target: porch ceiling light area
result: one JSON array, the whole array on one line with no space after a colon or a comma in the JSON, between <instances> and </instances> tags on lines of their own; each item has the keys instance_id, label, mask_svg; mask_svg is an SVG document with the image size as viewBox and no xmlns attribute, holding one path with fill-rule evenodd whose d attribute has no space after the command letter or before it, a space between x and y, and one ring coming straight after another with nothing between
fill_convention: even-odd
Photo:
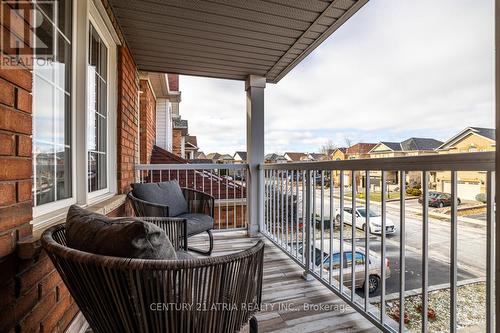
<instances>
[{"instance_id":1,"label":"porch ceiling light area","mask_svg":"<svg viewBox=\"0 0 500 333\"><path fill-rule=\"evenodd\" d=\"M271 0L267 1L253 0L214 0L210 1L162 0L137 0L133 1L109 0L139 69L143 71L173 73L231 79L244 80L250 74L265 76L268 82L276 83L369 0Z\"/></svg>"}]
</instances>

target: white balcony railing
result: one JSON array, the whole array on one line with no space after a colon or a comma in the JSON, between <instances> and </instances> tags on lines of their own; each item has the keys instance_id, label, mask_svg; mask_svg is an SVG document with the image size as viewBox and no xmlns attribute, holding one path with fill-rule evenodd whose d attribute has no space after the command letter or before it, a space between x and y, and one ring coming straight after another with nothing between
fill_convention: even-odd
<instances>
[{"instance_id":1,"label":"white balcony railing","mask_svg":"<svg viewBox=\"0 0 500 333\"><path fill-rule=\"evenodd\" d=\"M305 274L318 280L385 333L406 331L406 298L419 295L421 302L421 317L417 331L430 332L428 315L430 290L435 290L435 281L429 280L430 266L436 255L447 256L449 263L442 283L449 291L449 332L456 332L457 327L458 288L465 281L459 281L459 268L465 265L459 258L459 230L463 241L462 228L463 221L459 214L458 199L460 195L457 185L463 173L473 172L483 177L486 196L483 250L472 254L485 264L481 277L486 285L485 330L493 332L494 294L494 185L495 153L470 153L397 158L312 162L262 165L264 177L264 218L259 228L265 236L304 269ZM136 166L141 182L156 182L177 179L181 186L199 190L211 194L216 199L215 228L220 229L245 229L248 225L246 210L248 168L247 164L154 164ZM438 224L426 204L418 205L415 200L407 200L406 183L408 176L416 176L422 192L421 199L425 203L439 173L444 174L451 190L451 205L448 217L441 213L439 228L444 229L449 241L438 246L429 239L429 230L436 230ZM368 288L363 288L365 281L369 281L372 274L379 274L379 287L376 294L370 294ZM407 275L406 270L415 268L415 247L418 247L418 277ZM389 313L388 300L399 303L395 313ZM376 212L359 217L347 213L353 211ZM396 199L387 199L390 190L393 195L399 189ZM338 252L338 263L330 256ZM374 227L357 230L363 224ZM355 252L354 265L348 263ZM389 270L388 264L397 265L396 269ZM392 223L396 232L390 235ZM412 251L411 263L406 261ZM360 254L359 265L355 257ZM415 293L415 283L419 286ZM386 285L389 280L392 286Z\"/></svg>"},{"instance_id":2,"label":"white balcony railing","mask_svg":"<svg viewBox=\"0 0 500 333\"><path fill-rule=\"evenodd\" d=\"M287 254L311 276L317 279L384 332L406 331L406 320L405 299L410 296L408 284L418 284L417 292L421 302L421 318L417 330L429 333L429 286L429 258L433 259L435 255L448 256L449 262L444 278L449 288L449 313L438 316L449 316L449 332L456 332L458 324L457 318L458 292L457 269L464 264L459 260L457 251L459 244L458 231L462 223L458 213L458 197L457 184L462 173L479 172L474 174L483 175L486 194L485 239L484 253L472 253L472 260L485 261L484 273L486 286L485 328L488 333L493 331L494 296L493 287L494 183L495 153L470 153L397 158L274 164L264 164L264 219L261 229L262 233ZM443 173L448 176L451 187L451 204L449 216L438 222L429 218L429 206L425 204L419 205L414 200L412 211L406 211L407 205L406 182L409 174L419 179L423 204L429 201L429 184L433 185L429 178ZM386 280L390 272L388 265L388 241L394 263L400 266L392 272L392 282L397 288L396 299L392 298L392 303L399 302L399 309L389 315L386 303L387 291ZM395 202L390 202L390 216L397 216L393 227L388 216L388 177L399 184L399 193ZM429 230L431 225L434 230L444 230L450 242L440 240L440 244L429 245ZM379 285L377 296L369 295L369 288L363 288L366 281L376 281L377 276ZM420 273L406 277L406 271L415 269L415 259ZM410 257L408 248L412 249L412 267L408 269L406 259ZM361 190L362 198L353 200ZM369 231L377 231L380 235L372 235ZM351 253L356 253L353 265ZM379 203L374 202L375 198L381 198ZM461 234L460 240L468 236ZM473 249L463 249L469 253ZM391 187L398 190L396 184Z\"/></svg>"},{"instance_id":3,"label":"white balcony railing","mask_svg":"<svg viewBox=\"0 0 500 333\"><path fill-rule=\"evenodd\" d=\"M246 164L145 164L136 166L136 170L139 174L139 178L140 182L160 182L164 181L177 180L182 188L186 188L195 189L209 194L213 196L215 200L214 219L214 228L227 230L246 229L248 224L246 208L247 202L247 172L248 168Z\"/></svg>"}]
</instances>

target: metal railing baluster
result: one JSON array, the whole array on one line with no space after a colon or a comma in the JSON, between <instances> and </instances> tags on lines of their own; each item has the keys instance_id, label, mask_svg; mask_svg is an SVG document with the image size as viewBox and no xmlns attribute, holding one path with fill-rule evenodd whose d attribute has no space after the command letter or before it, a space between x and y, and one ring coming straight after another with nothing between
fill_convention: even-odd
<instances>
[{"instance_id":1,"label":"metal railing baluster","mask_svg":"<svg viewBox=\"0 0 500 333\"><path fill-rule=\"evenodd\" d=\"M365 261L364 265L365 273L364 271L365 280L364 301L364 305L365 311L368 311L369 297L369 266L370 258L369 254L370 246L370 189L370 172L365 170Z\"/></svg>"},{"instance_id":2,"label":"metal railing baluster","mask_svg":"<svg viewBox=\"0 0 500 333\"><path fill-rule=\"evenodd\" d=\"M451 194L452 198L451 211L451 228L450 232L451 236L450 257L451 264L450 275L450 332L455 333L457 329L457 258L457 214L457 206L458 202L457 193L457 171L451 171Z\"/></svg>"},{"instance_id":3,"label":"metal railing baluster","mask_svg":"<svg viewBox=\"0 0 500 333\"><path fill-rule=\"evenodd\" d=\"M429 224L428 215L428 202L429 198L428 191L428 175L425 170L422 174L422 182L421 186L422 192L422 324L421 331L424 333L428 332L428 320L427 316L428 310L428 242L428 229L429 231L428 222Z\"/></svg>"},{"instance_id":4,"label":"metal railing baluster","mask_svg":"<svg viewBox=\"0 0 500 333\"><path fill-rule=\"evenodd\" d=\"M352 170L351 175L352 175L351 184L351 230L351 238L352 236L351 243L351 300L354 304L355 298L355 279L356 281L355 272L355 268L356 264L355 260L356 248L356 186L357 188L356 174L354 170Z\"/></svg>"},{"instance_id":5,"label":"metal railing baluster","mask_svg":"<svg viewBox=\"0 0 500 333\"><path fill-rule=\"evenodd\" d=\"M290 196L291 200L290 205L290 232L291 230L290 239L290 248L292 254L294 243L294 200L293 193L294 195L293 186L293 178L294 172L292 169L289 178L287 175L287 179L290 178Z\"/></svg>"},{"instance_id":6,"label":"metal railing baluster","mask_svg":"<svg viewBox=\"0 0 500 333\"><path fill-rule=\"evenodd\" d=\"M221 174L220 169L217 170L217 175L218 193L218 228L221 229L221 224L222 220L221 215Z\"/></svg>"},{"instance_id":7,"label":"metal railing baluster","mask_svg":"<svg viewBox=\"0 0 500 333\"><path fill-rule=\"evenodd\" d=\"M233 188L233 222L234 228L236 228L237 222L236 218L237 216L237 212L236 193L236 172L237 171L233 170L233 178L232 182Z\"/></svg>"},{"instance_id":8,"label":"metal railing baluster","mask_svg":"<svg viewBox=\"0 0 500 333\"><path fill-rule=\"evenodd\" d=\"M288 181L288 171L287 169L284 173L285 180L284 185L285 183L285 205L284 203L285 211L285 236L286 234L285 242L285 246L288 247L289 237L289 213L288 209L289 207L288 200L289 202Z\"/></svg>"},{"instance_id":9,"label":"metal railing baluster","mask_svg":"<svg viewBox=\"0 0 500 333\"><path fill-rule=\"evenodd\" d=\"M486 332L489 333L494 332L495 328L495 299L494 295L495 287L495 278L494 274L495 270L495 241L494 237L495 233L495 182L494 180L495 174L489 170L487 173L486 189L487 197L487 230L486 237L487 239L486 254L487 263L486 272Z\"/></svg>"},{"instance_id":10,"label":"metal railing baluster","mask_svg":"<svg viewBox=\"0 0 500 333\"><path fill-rule=\"evenodd\" d=\"M320 195L321 199L320 204L320 221L321 239L320 237L321 245L321 254L320 261L321 259L320 271L320 275L321 279L323 277L324 263L324 210L324 173L322 169L321 171L320 180L321 184Z\"/></svg>"},{"instance_id":11,"label":"metal railing baluster","mask_svg":"<svg viewBox=\"0 0 500 333\"><path fill-rule=\"evenodd\" d=\"M400 287L399 304L400 302L399 313L400 318L399 323L399 331L403 332L405 328L404 324L405 312L405 258L405 248L406 244L405 231L405 206L406 184L406 171L400 171L400 184L401 182L400 191L400 282L399 280Z\"/></svg>"},{"instance_id":12,"label":"metal railing baluster","mask_svg":"<svg viewBox=\"0 0 500 333\"><path fill-rule=\"evenodd\" d=\"M295 242L296 246L296 250L295 248L296 253L296 257L298 257L299 237L299 171L297 170L295 174L296 179L295 184L295 190L296 210L295 218L296 228L296 235L295 233L296 240Z\"/></svg>"},{"instance_id":13,"label":"metal railing baluster","mask_svg":"<svg viewBox=\"0 0 500 333\"><path fill-rule=\"evenodd\" d=\"M279 213L280 233L280 245L283 246L284 232L284 213L283 209L284 205L284 201L283 180L283 173L284 173L281 169L279 172L279 198L278 209Z\"/></svg>"},{"instance_id":14,"label":"metal railing baluster","mask_svg":"<svg viewBox=\"0 0 500 333\"><path fill-rule=\"evenodd\" d=\"M316 186L317 172L315 169L313 172L313 177L311 185L312 191L312 213L310 216L310 220L312 236L312 263L313 267L312 271L316 273L316 217Z\"/></svg>"},{"instance_id":15,"label":"metal railing baluster","mask_svg":"<svg viewBox=\"0 0 500 333\"><path fill-rule=\"evenodd\" d=\"M340 179L339 200L339 223L340 245L340 263L339 272L340 278L339 276L340 293L343 294L344 284L344 264L345 266L344 257L344 233L343 235L344 229L344 174L344 170L341 170L339 175Z\"/></svg>"},{"instance_id":16,"label":"metal railing baluster","mask_svg":"<svg viewBox=\"0 0 500 333\"><path fill-rule=\"evenodd\" d=\"M306 170L302 170L302 223L302 245L303 249L302 254L302 262L305 262L305 250L304 250L306 247L304 242L306 237L305 232L306 232L305 228L307 228L306 224L308 224L306 217L307 215L307 200L309 200L309 197L307 196L306 187L306 181L307 183L306 177L308 177Z\"/></svg>"},{"instance_id":17,"label":"metal railing baluster","mask_svg":"<svg viewBox=\"0 0 500 333\"><path fill-rule=\"evenodd\" d=\"M383 326L385 322L386 303L385 305L386 287L386 272L387 266L385 261L386 259L386 216L387 218L386 209L386 188L387 184L386 179L386 171L381 171L381 222L382 227L381 240L381 296L380 319Z\"/></svg>"},{"instance_id":18,"label":"metal railing baluster","mask_svg":"<svg viewBox=\"0 0 500 333\"><path fill-rule=\"evenodd\" d=\"M310 273L311 269L311 194L312 196L311 189L311 171L307 169L305 176L305 182L306 194L305 205L306 207L305 212L306 218L304 222L305 230L305 243L303 246L303 255L305 255L305 267L304 276L307 278Z\"/></svg>"},{"instance_id":19,"label":"metal railing baluster","mask_svg":"<svg viewBox=\"0 0 500 333\"><path fill-rule=\"evenodd\" d=\"M333 181L332 172L333 171L329 170L329 224L329 256L330 260L329 265L329 284L332 285L332 281L333 259L332 254L333 256L333 236L334 230L333 226L334 222L334 215L333 194L334 196L333 189L334 185Z\"/></svg>"},{"instance_id":20,"label":"metal railing baluster","mask_svg":"<svg viewBox=\"0 0 500 333\"><path fill-rule=\"evenodd\" d=\"M274 229L275 227L274 236L276 241L280 240L279 239L279 211L277 207L278 203L278 172L276 169L274 176L274 192L273 197L274 203L273 207L274 211L273 215L274 217Z\"/></svg>"}]
</instances>

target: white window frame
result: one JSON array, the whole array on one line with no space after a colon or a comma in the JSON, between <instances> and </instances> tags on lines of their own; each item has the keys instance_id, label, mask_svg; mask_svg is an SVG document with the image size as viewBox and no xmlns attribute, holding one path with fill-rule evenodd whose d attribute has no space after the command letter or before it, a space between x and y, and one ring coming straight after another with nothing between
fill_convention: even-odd
<instances>
[{"instance_id":1,"label":"white window frame","mask_svg":"<svg viewBox=\"0 0 500 333\"><path fill-rule=\"evenodd\" d=\"M117 88L117 47L114 38L107 25L103 19L101 14L93 2L89 2L89 21L97 32L108 50L107 55L107 118L107 170L106 174L107 180L107 187L98 191L90 192L87 184L87 203L92 202L100 201L103 196L111 196L116 194L116 181L117 177L116 150L116 134ZM94 133L86 133L86 138L90 135L94 135ZM87 34L89 33L90 25L89 23ZM86 150L87 158L88 160L88 150ZM88 169L86 176L88 179ZM88 54L88 45L86 51Z\"/></svg>"},{"instance_id":2,"label":"white window frame","mask_svg":"<svg viewBox=\"0 0 500 333\"><path fill-rule=\"evenodd\" d=\"M72 0L72 7L72 94L71 98L72 116L71 133L72 161L72 197L38 206L33 208L33 229L38 230L42 229L64 217L69 206L76 203L81 206L87 206L108 199L117 193L117 100L118 96L117 73L117 47L121 43L104 7L99 0ZM86 122L87 112L87 72L89 43L88 37L91 22L108 48L107 85L107 156L107 188L102 190L88 193L88 169L87 130Z\"/></svg>"},{"instance_id":3,"label":"white window frame","mask_svg":"<svg viewBox=\"0 0 500 333\"><path fill-rule=\"evenodd\" d=\"M72 15L71 52L72 57L71 80L71 155L72 170L71 187L71 197L66 199L59 200L33 207L33 223L34 227L40 225L52 215L57 212L70 206L71 205L76 203L76 182L75 180L77 176L75 165L76 153L75 145L76 139L76 119L75 115L76 99L75 95L76 71L74 64L74 62L76 55L76 26L77 8L76 1L73 0L72 5ZM36 159L33 159L33 170L35 170Z\"/></svg>"}]
</instances>

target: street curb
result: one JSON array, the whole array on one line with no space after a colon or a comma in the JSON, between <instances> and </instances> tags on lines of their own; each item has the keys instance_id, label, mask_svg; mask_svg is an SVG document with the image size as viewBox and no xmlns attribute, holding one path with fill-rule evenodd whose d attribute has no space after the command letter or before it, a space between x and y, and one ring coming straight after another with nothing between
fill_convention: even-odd
<instances>
[{"instance_id":1,"label":"street curb","mask_svg":"<svg viewBox=\"0 0 500 333\"><path fill-rule=\"evenodd\" d=\"M470 284L478 283L487 281L485 277L475 278L459 281L457 282L457 286L462 286ZM431 292L450 288L450 283L441 284L429 287L427 292ZM405 292L405 297L408 297L420 295L422 292L421 288L413 289ZM400 292L397 292L386 295L385 301L390 301L399 299ZM381 301L381 296L378 296L369 298L370 304L371 302L378 303Z\"/></svg>"}]
</instances>

